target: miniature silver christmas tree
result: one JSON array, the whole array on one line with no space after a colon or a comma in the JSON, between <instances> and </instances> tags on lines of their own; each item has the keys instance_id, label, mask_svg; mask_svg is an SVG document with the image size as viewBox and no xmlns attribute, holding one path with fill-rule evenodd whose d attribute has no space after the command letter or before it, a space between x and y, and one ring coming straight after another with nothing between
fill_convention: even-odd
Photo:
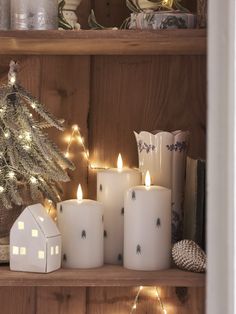
<instances>
[{"instance_id":1,"label":"miniature silver christmas tree","mask_svg":"<svg viewBox=\"0 0 236 314\"><path fill-rule=\"evenodd\" d=\"M65 169L74 169L74 165L70 162L52 141L43 133L43 129L50 127L54 127L59 130L63 130L63 120L58 120L50 113L49 113L43 105L19 84L17 76L19 64L11 60L8 78L8 84L0 87L0 208L10 209L16 205L19 206L29 203L29 198L33 202L37 202L42 199L46 198L55 203L60 199L61 189L60 182L66 182L70 180Z\"/></svg>"}]
</instances>

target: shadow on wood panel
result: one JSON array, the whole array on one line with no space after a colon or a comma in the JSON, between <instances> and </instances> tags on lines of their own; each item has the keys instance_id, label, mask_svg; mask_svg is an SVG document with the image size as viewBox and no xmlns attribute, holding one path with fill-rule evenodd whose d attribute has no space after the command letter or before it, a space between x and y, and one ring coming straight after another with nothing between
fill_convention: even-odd
<instances>
[{"instance_id":1,"label":"shadow on wood panel","mask_svg":"<svg viewBox=\"0 0 236 314\"><path fill-rule=\"evenodd\" d=\"M120 57L116 56L106 57L101 56L92 58L92 74L91 103L89 115L89 140L91 160L99 166L115 166L118 153L122 154L126 166L138 166L137 150L133 131L140 131L165 130L170 131L180 129L191 131L189 155L195 158L204 158L206 149L206 61L204 56L126 56ZM91 197L95 197L95 173L91 171L89 185Z\"/></svg>"}]
</instances>

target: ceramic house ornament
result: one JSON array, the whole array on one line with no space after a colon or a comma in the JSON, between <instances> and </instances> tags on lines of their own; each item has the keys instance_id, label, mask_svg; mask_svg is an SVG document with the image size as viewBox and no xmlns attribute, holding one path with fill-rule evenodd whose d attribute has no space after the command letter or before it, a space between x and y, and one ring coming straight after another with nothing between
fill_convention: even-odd
<instances>
[{"instance_id":1,"label":"ceramic house ornament","mask_svg":"<svg viewBox=\"0 0 236 314\"><path fill-rule=\"evenodd\" d=\"M36 204L27 207L18 218L12 227L10 233L10 269L14 271L36 272L43 273L48 273L56 270L61 267L61 235L55 223L47 213L44 207L40 204Z\"/></svg>"},{"instance_id":2,"label":"ceramic house ornament","mask_svg":"<svg viewBox=\"0 0 236 314\"><path fill-rule=\"evenodd\" d=\"M154 131L153 133L143 131L139 133L134 132L136 137L139 159L139 168L142 173L142 180L144 184L145 173L149 170L153 184L171 189L172 193L172 242L175 243L182 237L183 202L185 175L187 151L189 136L189 132L178 130L173 132Z\"/></svg>"}]
</instances>

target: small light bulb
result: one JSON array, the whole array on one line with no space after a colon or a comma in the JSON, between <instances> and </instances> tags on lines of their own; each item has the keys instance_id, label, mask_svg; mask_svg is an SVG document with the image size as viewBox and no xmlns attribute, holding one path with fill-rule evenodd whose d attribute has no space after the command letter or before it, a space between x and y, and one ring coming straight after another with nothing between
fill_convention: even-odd
<instances>
[{"instance_id":1,"label":"small light bulb","mask_svg":"<svg viewBox=\"0 0 236 314\"><path fill-rule=\"evenodd\" d=\"M135 303L132 308L134 311L137 307L137 305Z\"/></svg>"},{"instance_id":2,"label":"small light bulb","mask_svg":"<svg viewBox=\"0 0 236 314\"><path fill-rule=\"evenodd\" d=\"M139 290L140 288L140 292L143 288L143 286L140 286Z\"/></svg>"},{"instance_id":3,"label":"small light bulb","mask_svg":"<svg viewBox=\"0 0 236 314\"><path fill-rule=\"evenodd\" d=\"M34 110L36 108L36 104L34 103L32 103L31 106Z\"/></svg>"},{"instance_id":4,"label":"small light bulb","mask_svg":"<svg viewBox=\"0 0 236 314\"><path fill-rule=\"evenodd\" d=\"M4 190L3 186L0 186L0 192L1 194Z\"/></svg>"},{"instance_id":5,"label":"small light bulb","mask_svg":"<svg viewBox=\"0 0 236 314\"><path fill-rule=\"evenodd\" d=\"M31 183L36 184L37 183L37 179L35 177L31 177L30 180Z\"/></svg>"},{"instance_id":6,"label":"small light bulb","mask_svg":"<svg viewBox=\"0 0 236 314\"><path fill-rule=\"evenodd\" d=\"M74 124L76 125L72 125L72 130L74 131L78 131L79 129L78 125Z\"/></svg>"},{"instance_id":7,"label":"small light bulb","mask_svg":"<svg viewBox=\"0 0 236 314\"><path fill-rule=\"evenodd\" d=\"M8 174L9 178L12 179L15 177L15 173L12 171L11 170Z\"/></svg>"},{"instance_id":8,"label":"small light bulb","mask_svg":"<svg viewBox=\"0 0 236 314\"><path fill-rule=\"evenodd\" d=\"M23 148L28 151L29 149L30 151L30 146L28 145L24 145Z\"/></svg>"},{"instance_id":9,"label":"small light bulb","mask_svg":"<svg viewBox=\"0 0 236 314\"><path fill-rule=\"evenodd\" d=\"M9 138L10 137L10 133L9 132L5 132L4 134L5 138Z\"/></svg>"},{"instance_id":10,"label":"small light bulb","mask_svg":"<svg viewBox=\"0 0 236 314\"><path fill-rule=\"evenodd\" d=\"M69 152L66 152L65 155L66 158L69 158L70 156Z\"/></svg>"},{"instance_id":11,"label":"small light bulb","mask_svg":"<svg viewBox=\"0 0 236 314\"><path fill-rule=\"evenodd\" d=\"M10 83L13 84L17 81L16 80L15 76L12 76L10 79Z\"/></svg>"}]
</instances>

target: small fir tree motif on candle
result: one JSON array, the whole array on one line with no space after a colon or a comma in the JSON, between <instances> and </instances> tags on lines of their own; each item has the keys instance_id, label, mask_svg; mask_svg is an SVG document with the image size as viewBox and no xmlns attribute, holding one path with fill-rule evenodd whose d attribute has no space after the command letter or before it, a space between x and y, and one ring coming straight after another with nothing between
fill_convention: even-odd
<instances>
[{"instance_id":1,"label":"small fir tree motif on candle","mask_svg":"<svg viewBox=\"0 0 236 314\"><path fill-rule=\"evenodd\" d=\"M136 250L136 254L141 255L141 246L139 245L137 245Z\"/></svg>"},{"instance_id":2,"label":"small fir tree motif on candle","mask_svg":"<svg viewBox=\"0 0 236 314\"><path fill-rule=\"evenodd\" d=\"M102 215L102 222L104 222L104 215Z\"/></svg>"},{"instance_id":3,"label":"small fir tree motif on candle","mask_svg":"<svg viewBox=\"0 0 236 314\"><path fill-rule=\"evenodd\" d=\"M81 238L83 239L87 239L86 238L87 235L85 230L83 230L81 234Z\"/></svg>"},{"instance_id":4,"label":"small fir tree motif on candle","mask_svg":"<svg viewBox=\"0 0 236 314\"><path fill-rule=\"evenodd\" d=\"M124 215L124 208L122 208L121 211L121 215Z\"/></svg>"},{"instance_id":5,"label":"small fir tree motif on candle","mask_svg":"<svg viewBox=\"0 0 236 314\"><path fill-rule=\"evenodd\" d=\"M160 218L157 218L156 225L159 229L161 226L161 222Z\"/></svg>"},{"instance_id":6,"label":"small fir tree motif on candle","mask_svg":"<svg viewBox=\"0 0 236 314\"><path fill-rule=\"evenodd\" d=\"M103 184L100 184L99 189L102 193L103 188L102 185Z\"/></svg>"},{"instance_id":7,"label":"small fir tree motif on candle","mask_svg":"<svg viewBox=\"0 0 236 314\"><path fill-rule=\"evenodd\" d=\"M104 230L104 238L107 238L107 232L108 231Z\"/></svg>"},{"instance_id":8,"label":"small fir tree motif on candle","mask_svg":"<svg viewBox=\"0 0 236 314\"><path fill-rule=\"evenodd\" d=\"M60 212L62 213L63 212L63 208L61 204L60 206Z\"/></svg>"},{"instance_id":9,"label":"small fir tree motif on candle","mask_svg":"<svg viewBox=\"0 0 236 314\"><path fill-rule=\"evenodd\" d=\"M121 262L123 261L123 257L121 253L119 254L118 255L118 261Z\"/></svg>"},{"instance_id":10,"label":"small fir tree motif on candle","mask_svg":"<svg viewBox=\"0 0 236 314\"><path fill-rule=\"evenodd\" d=\"M132 191L132 200L135 200L136 198L136 196L135 191Z\"/></svg>"},{"instance_id":11,"label":"small fir tree motif on candle","mask_svg":"<svg viewBox=\"0 0 236 314\"><path fill-rule=\"evenodd\" d=\"M66 254L63 254L63 261L66 262L67 261L67 257Z\"/></svg>"}]
</instances>

